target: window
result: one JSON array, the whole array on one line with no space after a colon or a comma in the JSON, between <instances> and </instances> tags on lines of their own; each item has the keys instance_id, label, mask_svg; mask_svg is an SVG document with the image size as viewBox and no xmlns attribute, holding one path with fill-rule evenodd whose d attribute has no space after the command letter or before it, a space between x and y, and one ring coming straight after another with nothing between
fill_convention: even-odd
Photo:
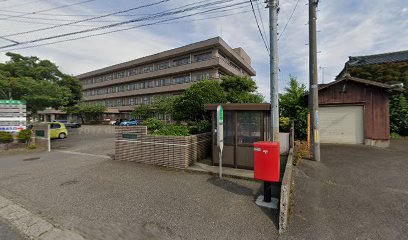
<instances>
[{"instance_id":1,"label":"window","mask_svg":"<svg viewBox=\"0 0 408 240\"><path fill-rule=\"evenodd\" d=\"M196 81L200 81L206 79L210 79L210 74L208 73L204 73L196 75L195 79Z\"/></svg>"},{"instance_id":2,"label":"window","mask_svg":"<svg viewBox=\"0 0 408 240\"><path fill-rule=\"evenodd\" d=\"M148 98L150 97L146 96L143 98L143 104L148 104L150 99Z\"/></svg>"},{"instance_id":3,"label":"window","mask_svg":"<svg viewBox=\"0 0 408 240\"><path fill-rule=\"evenodd\" d=\"M237 112L237 138L238 144L243 143L253 143L261 140L261 112L243 111L241 112Z\"/></svg>"},{"instance_id":4,"label":"window","mask_svg":"<svg viewBox=\"0 0 408 240\"><path fill-rule=\"evenodd\" d=\"M190 75L183 75L185 76L174 77L173 79L175 82L175 84L180 84L190 82Z\"/></svg>"},{"instance_id":5,"label":"window","mask_svg":"<svg viewBox=\"0 0 408 240\"><path fill-rule=\"evenodd\" d=\"M154 86L154 81L148 81L148 86L146 87L150 88L153 88Z\"/></svg>"},{"instance_id":6,"label":"window","mask_svg":"<svg viewBox=\"0 0 408 240\"><path fill-rule=\"evenodd\" d=\"M235 63L231 61L230 64L230 65L239 71L241 71L241 70Z\"/></svg>"},{"instance_id":7,"label":"window","mask_svg":"<svg viewBox=\"0 0 408 240\"><path fill-rule=\"evenodd\" d=\"M160 87L161 85L161 80L155 80L155 87Z\"/></svg>"},{"instance_id":8,"label":"window","mask_svg":"<svg viewBox=\"0 0 408 240\"><path fill-rule=\"evenodd\" d=\"M143 67L143 73L147 73L153 71L153 66L147 66Z\"/></svg>"},{"instance_id":9,"label":"window","mask_svg":"<svg viewBox=\"0 0 408 240\"><path fill-rule=\"evenodd\" d=\"M205 52L207 53L199 54L198 54L194 56L194 60L197 62L204 61L212 58L212 52Z\"/></svg>"},{"instance_id":10,"label":"window","mask_svg":"<svg viewBox=\"0 0 408 240\"><path fill-rule=\"evenodd\" d=\"M174 60L173 61L173 66L179 66L187 64L191 63L190 62L190 58L189 56L187 57L182 58Z\"/></svg>"},{"instance_id":11,"label":"window","mask_svg":"<svg viewBox=\"0 0 408 240\"><path fill-rule=\"evenodd\" d=\"M136 75L137 73L137 69L135 69L137 68L133 69L129 72L131 72L130 75L133 76L131 75Z\"/></svg>"},{"instance_id":12,"label":"window","mask_svg":"<svg viewBox=\"0 0 408 240\"><path fill-rule=\"evenodd\" d=\"M165 79L165 84L163 85L168 86L171 84L171 79Z\"/></svg>"},{"instance_id":13,"label":"window","mask_svg":"<svg viewBox=\"0 0 408 240\"><path fill-rule=\"evenodd\" d=\"M167 61L159 63L156 65L156 69L159 70L165 69L169 67L169 62Z\"/></svg>"},{"instance_id":14,"label":"window","mask_svg":"<svg viewBox=\"0 0 408 240\"><path fill-rule=\"evenodd\" d=\"M61 128L60 124L56 123L51 123L50 126L51 129L57 129Z\"/></svg>"}]
</instances>

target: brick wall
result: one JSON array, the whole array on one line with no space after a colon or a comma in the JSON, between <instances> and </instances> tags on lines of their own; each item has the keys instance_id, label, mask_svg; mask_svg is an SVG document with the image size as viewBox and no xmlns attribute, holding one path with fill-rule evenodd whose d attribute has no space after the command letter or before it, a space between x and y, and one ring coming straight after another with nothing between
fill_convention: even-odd
<instances>
[{"instance_id":1,"label":"brick wall","mask_svg":"<svg viewBox=\"0 0 408 240\"><path fill-rule=\"evenodd\" d=\"M147 135L147 128L144 126L119 126L115 128L116 137L115 142L115 160L127 161L131 161L148 164L162 166L182 169L186 168L191 164L208 156L211 148L211 134L207 133L189 136L165 136ZM123 134L128 135L127 137L123 138Z\"/></svg>"}]
</instances>

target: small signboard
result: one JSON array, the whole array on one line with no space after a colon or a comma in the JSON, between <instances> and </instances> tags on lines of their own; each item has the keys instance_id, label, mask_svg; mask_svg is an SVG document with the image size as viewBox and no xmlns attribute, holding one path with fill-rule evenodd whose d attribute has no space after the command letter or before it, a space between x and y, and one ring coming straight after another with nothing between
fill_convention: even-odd
<instances>
[{"instance_id":1,"label":"small signboard","mask_svg":"<svg viewBox=\"0 0 408 240\"><path fill-rule=\"evenodd\" d=\"M223 129L223 118L224 114L223 113L223 109L221 105L220 104L217 108L217 145L219 153L219 177L222 178L222 154L224 142Z\"/></svg>"},{"instance_id":2,"label":"small signboard","mask_svg":"<svg viewBox=\"0 0 408 240\"><path fill-rule=\"evenodd\" d=\"M126 132L127 133L122 133L122 138L125 139L130 139L134 140L137 139L137 135L136 133Z\"/></svg>"},{"instance_id":3,"label":"small signboard","mask_svg":"<svg viewBox=\"0 0 408 240\"><path fill-rule=\"evenodd\" d=\"M45 137L45 131L43 130L36 130L35 132L35 136L38 137Z\"/></svg>"},{"instance_id":4,"label":"small signboard","mask_svg":"<svg viewBox=\"0 0 408 240\"><path fill-rule=\"evenodd\" d=\"M15 132L17 132L26 128L26 103L25 101L17 100L0 100L0 131Z\"/></svg>"}]
</instances>

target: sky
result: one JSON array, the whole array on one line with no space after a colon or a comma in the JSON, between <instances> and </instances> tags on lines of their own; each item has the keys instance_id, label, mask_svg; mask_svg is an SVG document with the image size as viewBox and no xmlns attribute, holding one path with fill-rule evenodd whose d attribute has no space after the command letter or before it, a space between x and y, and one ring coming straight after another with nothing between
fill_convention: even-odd
<instances>
[{"instance_id":1,"label":"sky","mask_svg":"<svg viewBox=\"0 0 408 240\"><path fill-rule=\"evenodd\" d=\"M149 0L132 1L128 0L78 0L74 1L50 0L0 0L0 36L20 43L37 39L79 31L125 21L133 20L133 22L106 29L57 38L39 42L19 45L0 49L0 62L8 61L5 51L11 51L27 56L36 56L42 59L48 59L57 64L64 73L76 75L93 70L218 36L222 37L232 48L241 47L248 53L252 60L252 64L257 73L254 79L259 87L259 91L269 101L269 57L257 26L250 2L245 0ZM408 50L408 0L324 0L319 2L317 18L319 82L331 82L342 69L349 56L356 56ZM280 0L280 7L278 24L279 40L279 91L283 92L289 81L289 75L294 76L308 87L308 0ZM253 1L254 9L261 29L267 42L269 41L269 25L268 10L264 1ZM153 20L145 18L150 15L173 9L177 10L184 6L191 7L206 4L201 8ZM55 26L138 7L137 9L120 14L86 21L64 26ZM106 32L112 30L124 30L102 35L40 46L37 45ZM0 48L12 44L11 41L0 39ZM192 15L170 21L169 18L179 17L185 15ZM162 22L140 27L141 24L157 22ZM39 31L23 33L43 28L52 28ZM25 49L17 48L30 47Z\"/></svg>"}]
</instances>

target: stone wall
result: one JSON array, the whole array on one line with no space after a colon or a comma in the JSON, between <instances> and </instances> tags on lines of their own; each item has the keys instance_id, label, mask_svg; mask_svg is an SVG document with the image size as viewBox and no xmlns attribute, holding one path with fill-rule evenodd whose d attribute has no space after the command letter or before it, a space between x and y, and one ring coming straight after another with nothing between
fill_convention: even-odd
<instances>
[{"instance_id":1,"label":"stone wall","mask_svg":"<svg viewBox=\"0 0 408 240\"><path fill-rule=\"evenodd\" d=\"M144 126L119 126L115 128L116 137L115 142L115 160L127 161L131 161L148 164L174 168L185 169L191 164L208 156L210 151L211 143L211 134L207 133L189 136L167 136L147 135L147 128Z\"/></svg>"},{"instance_id":2,"label":"stone wall","mask_svg":"<svg viewBox=\"0 0 408 240\"><path fill-rule=\"evenodd\" d=\"M279 232L280 234L286 231L288 227L289 215L290 213L289 208L290 210L291 198L290 200L291 194L293 180L292 182L293 159L293 149L292 147L289 151L289 152L281 185L280 204L279 228Z\"/></svg>"}]
</instances>

